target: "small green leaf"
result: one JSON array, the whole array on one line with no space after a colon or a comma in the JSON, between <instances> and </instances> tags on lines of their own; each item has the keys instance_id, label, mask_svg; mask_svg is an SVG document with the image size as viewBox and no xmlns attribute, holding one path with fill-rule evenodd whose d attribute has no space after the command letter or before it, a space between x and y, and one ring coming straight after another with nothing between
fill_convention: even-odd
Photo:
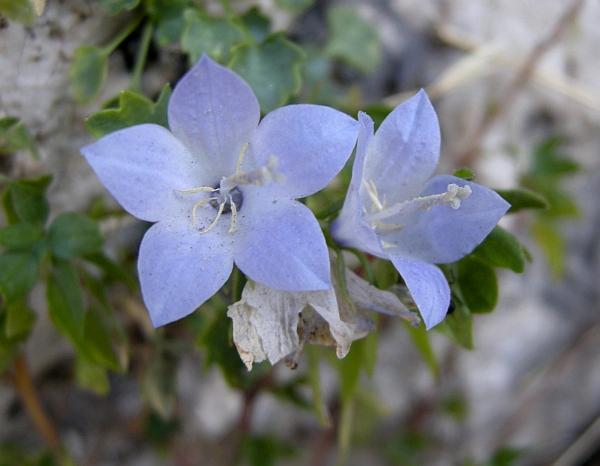
<instances>
[{"instance_id":1,"label":"small green leaf","mask_svg":"<svg viewBox=\"0 0 600 466\"><path fill-rule=\"evenodd\" d=\"M32 252L8 251L0 255L0 294L3 298L6 305L10 304L25 296L34 287L38 280L39 274L39 265L36 257Z\"/></svg>"},{"instance_id":2,"label":"small green leaf","mask_svg":"<svg viewBox=\"0 0 600 466\"><path fill-rule=\"evenodd\" d=\"M425 361L433 376L436 377L439 373L439 365L429 339L429 335L423 324L416 328L406 322L405 328L406 328L413 343Z\"/></svg>"},{"instance_id":3,"label":"small green leaf","mask_svg":"<svg viewBox=\"0 0 600 466\"><path fill-rule=\"evenodd\" d=\"M284 37L283 33L274 33L261 44L251 44L245 43L241 44L234 49L230 67L248 83L256 95L263 113L267 113L287 103L290 97L300 91L301 81L300 65L304 56L302 50Z\"/></svg>"},{"instance_id":4,"label":"small green leaf","mask_svg":"<svg viewBox=\"0 0 600 466\"><path fill-rule=\"evenodd\" d=\"M75 363L75 380L80 387L89 389L98 395L102 396L108 394L110 387L110 382L106 368L92 361L90 361L78 353Z\"/></svg>"},{"instance_id":5,"label":"small green leaf","mask_svg":"<svg viewBox=\"0 0 600 466\"><path fill-rule=\"evenodd\" d=\"M299 14L303 12L309 8L314 4L314 0L275 0L275 4L279 7L290 12L295 14Z\"/></svg>"},{"instance_id":6,"label":"small green leaf","mask_svg":"<svg viewBox=\"0 0 600 466\"><path fill-rule=\"evenodd\" d=\"M254 41L258 43L262 43L267 38L270 33L271 27L271 22L270 18L262 14L260 10L256 5L247 11L241 18L248 32Z\"/></svg>"},{"instance_id":7,"label":"small green leaf","mask_svg":"<svg viewBox=\"0 0 600 466\"><path fill-rule=\"evenodd\" d=\"M188 0L154 0L147 6L147 11L156 24L155 38L159 46L163 47L169 44L179 42L183 33L185 26L184 12L189 6Z\"/></svg>"},{"instance_id":8,"label":"small green leaf","mask_svg":"<svg viewBox=\"0 0 600 466\"><path fill-rule=\"evenodd\" d=\"M48 230L48 242L51 250L56 257L63 259L70 259L95 253L99 251L103 243L103 238L99 231L97 224L92 220L84 215L73 212L67 212L60 215L53 221Z\"/></svg>"},{"instance_id":9,"label":"small green leaf","mask_svg":"<svg viewBox=\"0 0 600 466\"><path fill-rule=\"evenodd\" d=\"M44 193L51 180L51 176L44 176L40 178L29 180L21 180L10 183L8 190L10 194L6 195L6 199L3 199L3 203L10 204L4 206L8 221L13 224L14 217L21 222L43 225L48 217L49 211L49 205L44 195Z\"/></svg>"},{"instance_id":10,"label":"small green leaf","mask_svg":"<svg viewBox=\"0 0 600 466\"><path fill-rule=\"evenodd\" d=\"M466 168L461 168L463 169L458 170L453 173L454 176L464 179L468 181L473 181L476 179L476 175L470 170Z\"/></svg>"},{"instance_id":11,"label":"small green leaf","mask_svg":"<svg viewBox=\"0 0 600 466\"><path fill-rule=\"evenodd\" d=\"M27 336L31 330L36 319L36 314L29 308L24 300L20 299L6 307L6 319L4 332L6 337L10 339Z\"/></svg>"},{"instance_id":12,"label":"small green leaf","mask_svg":"<svg viewBox=\"0 0 600 466\"><path fill-rule=\"evenodd\" d=\"M449 332L451 337L461 346L467 349L473 349L472 322L472 313L464 306L457 306L452 313L447 315L443 324L446 325L440 325L441 329L445 326Z\"/></svg>"},{"instance_id":13,"label":"small green leaf","mask_svg":"<svg viewBox=\"0 0 600 466\"><path fill-rule=\"evenodd\" d=\"M502 198L512 205L507 212L507 214L517 212L524 209L549 209L549 202L540 194L536 192L524 189L514 189L512 190L495 190Z\"/></svg>"},{"instance_id":14,"label":"small green leaf","mask_svg":"<svg viewBox=\"0 0 600 466\"><path fill-rule=\"evenodd\" d=\"M521 273L524 271L526 259L523 247L517 238L512 234L497 225L478 247L472 252L478 259L493 267L500 267L507 268L517 273Z\"/></svg>"},{"instance_id":15,"label":"small green leaf","mask_svg":"<svg viewBox=\"0 0 600 466\"><path fill-rule=\"evenodd\" d=\"M458 262L457 273L458 273L457 282L464 302L468 308L473 313L488 313L494 310L498 297L498 284L494 268L487 264L482 262L473 256L469 255Z\"/></svg>"},{"instance_id":16,"label":"small green leaf","mask_svg":"<svg viewBox=\"0 0 600 466\"><path fill-rule=\"evenodd\" d=\"M30 134L25 125L16 118L7 117L7 118L0 119L0 154L9 154L18 150L24 149L29 150L31 154L34 158L39 159L39 155L37 151L34 139Z\"/></svg>"},{"instance_id":17,"label":"small green leaf","mask_svg":"<svg viewBox=\"0 0 600 466\"><path fill-rule=\"evenodd\" d=\"M196 9L188 9L184 15L186 24L181 41L181 46L184 52L188 53L190 57L190 61L195 63L200 57L204 53L208 55L214 60L225 64L229 59L231 55L231 48L236 44L244 40L245 37L243 31L236 25L225 18L213 19L209 17L201 11Z\"/></svg>"},{"instance_id":18,"label":"small green leaf","mask_svg":"<svg viewBox=\"0 0 600 466\"><path fill-rule=\"evenodd\" d=\"M75 51L74 60L69 71L69 76L71 80L75 97L80 104L86 104L98 97L105 83L108 71L108 62L109 50L94 46L80 46Z\"/></svg>"},{"instance_id":19,"label":"small green leaf","mask_svg":"<svg viewBox=\"0 0 600 466\"><path fill-rule=\"evenodd\" d=\"M559 151L566 142L565 138L560 136L552 136L547 139L537 146L534 152L532 164L528 173L535 177L553 177L569 175L579 171L579 164L573 160L559 153Z\"/></svg>"},{"instance_id":20,"label":"small green leaf","mask_svg":"<svg viewBox=\"0 0 600 466\"><path fill-rule=\"evenodd\" d=\"M19 250L30 250L41 237L39 228L37 228L33 225L28 223L17 223L0 228L0 245L8 249Z\"/></svg>"},{"instance_id":21,"label":"small green leaf","mask_svg":"<svg viewBox=\"0 0 600 466\"><path fill-rule=\"evenodd\" d=\"M5 189L1 196L1 200L4 213L6 217L7 222L12 225L12 224L16 224L20 222L20 219L15 210L13 205L12 196L10 189Z\"/></svg>"},{"instance_id":22,"label":"small green leaf","mask_svg":"<svg viewBox=\"0 0 600 466\"><path fill-rule=\"evenodd\" d=\"M162 344L158 346L151 363L148 367L142 383L142 390L144 397L161 417L163 419L171 419L175 403L175 399L177 372L179 365L179 356L177 352L167 348Z\"/></svg>"},{"instance_id":23,"label":"small green leaf","mask_svg":"<svg viewBox=\"0 0 600 466\"><path fill-rule=\"evenodd\" d=\"M0 0L0 14L4 15L11 20L27 25L31 25L35 20L35 15L33 7L29 0Z\"/></svg>"},{"instance_id":24,"label":"small green leaf","mask_svg":"<svg viewBox=\"0 0 600 466\"><path fill-rule=\"evenodd\" d=\"M143 96L134 92L128 90L122 91L119 97L119 107L115 109L106 109L98 111L90 115L86 120L86 125L91 134L95 137L99 138L114 131L138 124L151 123L157 124L168 128L167 115L167 107L171 92L170 86L167 83L155 103Z\"/></svg>"},{"instance_id":25,"label":"small green leaf","mask_svg":"<svg viewBox=\"0 0 600 466\"><path fill-rule=\"evenodd\" d=\"M129 11L135 8L140 2L140 0L97 0L97 2L103 6L107 11L109 16L113 16L119 13L124 10Z\"/></svg>"},{"instance_id":26,"label":"small green leaf","mask_svg":"<svg viewBox=\"0 0 600 466\"><path fill-rule=\"evenodd\" d=\"M374 27L364 21L354 10L339 6L329 8L327 17L330 34L329 42L326 47L327 54L346 63L361 72L366 73L372 73L378 68L382 60L382 54L381 45L377 31Z\"/></svg>"},{"instance_id":27,"label":"small green leaf","mask_svg":"<svg viewBox=\"0 0 600 466\"><path fill-rule=\"evenodd\" d=\"M78 350L82 342L85 313L84 308L82 291L78 276L75 268L70 262L62 260L56 259L53 263L52 271L47 280L47 295L49 316L55 327L71 340L71 341Z\"/></svg>"},{"instance_id":28,"label":"small green leaf","mask_svg":"<svg viewBox=\"0 0 600 466\"><path fill-rule=\"evenodd\" d=\"M94 362L104 367L117 371L121 369L120 364L111 344L111 335L99 311L92 307L88 311L85 315L84 330L84 336L83 340L85 345L85 354L90 356Z\"/></svg>"},{"instance_id":29,"label":"small green leaf","mask_svg":"<svg viewBox=\"0 0 600 466\"><path fill-rule=\"evenodd\" d=\"M543 251L549 264L550 270L553 276L557 277L561 276L564 270L564 255L565 243L564 238L556 226L552 222L539 220L531 226L531 234L534 239L539 245Z\"/></svg>"}]
</instances>

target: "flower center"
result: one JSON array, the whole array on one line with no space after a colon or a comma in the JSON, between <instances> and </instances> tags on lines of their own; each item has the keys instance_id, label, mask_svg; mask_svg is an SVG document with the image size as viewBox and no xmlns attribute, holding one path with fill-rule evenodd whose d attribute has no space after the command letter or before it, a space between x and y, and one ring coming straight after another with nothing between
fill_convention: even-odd
<instances>
[{"instance_id":1,"label":"flower center","mask_svg":"<svg viewBox=\"0 0 600 466\"><path fill-rule=\"evenodd\" d=\"M204 192L211 193L210 197L206 198L195 204L192 210L192 221L190 227L196 226L196 215L197 209L208 203L212 207L217 211L216 217L208 227L199 230L200 235L206 233L215 227L223 214L231 213L231 226L227 233L234 233L237 229L236 224L237 212L241 209L243 201L243 193L239 186L248 185L258 185L262 186L270 182L275 181L279 183L285 183L285 178L282 174L275 172L278 161L277 157L273 156L269 156L265 166L253 169L242 173L241 168L244 156L249 143L245 143L242 148L238 157L235 173L228 177L223 177L218 187L202 187L186 190L174 190L183 194L192 194Z\"/></svg>"},{"instance_id":2,"label":"flower center","mask_svg":"<svg viewBox=\"0 0 600 466\"><path fill-rule=\"evenodd\" d=\"M384 195L383 201L380 199L375 186L371 180L368 184L364 179L362 184L372 202L371 213L365 212L365 217L371 225L373 229L378 228L390 230L403 228L403 224L393 224L385 223L382 221L400 213L412 213L421 210L429 210L434 207L449 204L452 209L458 209L461 205L461 201L468 197L472 192L471 188L467 185L460 187L454 183L448 184L446 192L429 196L417 197L411 200L398 203L390 207L387 206L387 202ZM388 244L382 242L384 247L395 247L394 245Z\"/></svg>"}]
</instances>

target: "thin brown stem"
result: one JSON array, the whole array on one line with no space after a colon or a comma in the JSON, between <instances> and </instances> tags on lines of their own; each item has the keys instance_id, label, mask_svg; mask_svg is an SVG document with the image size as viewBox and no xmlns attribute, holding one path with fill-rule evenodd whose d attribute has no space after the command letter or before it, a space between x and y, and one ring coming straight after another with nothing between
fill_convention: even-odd
<instances>
[{"instance_id":1,"label":"thin brown stem","mask_svg":"<svg viewBox=\"0 0 600 466\"><path fill-rule=\"evenodd\" d=\"M534 47L526 59L515 77L508 87L503 96L482 121L477 129L472 134L465 145L459 158L463 163L467 163L476 153L481 144L481 141L499 117L504 114L511 105L520 91L527 83L530 79L543 56L554 46L559 42L565 31L573 22L586 0L574 0L557 21L547 37L545 38Z\"/></svg>"},{"instance_id":2,"label":"thin brown stem","mask_svg":"<svg viewBox=\"0 0 600 466\"><path fill-rule=\"evenodd\" d=\"M42 404L29 371L25 355L22 353L16 356L14 363L14 373L11 379L13 386L21 399L28 415L47 446L62 464L64 458L60 446L60 440L57 431Z\"/></svg>"}]
</instances>

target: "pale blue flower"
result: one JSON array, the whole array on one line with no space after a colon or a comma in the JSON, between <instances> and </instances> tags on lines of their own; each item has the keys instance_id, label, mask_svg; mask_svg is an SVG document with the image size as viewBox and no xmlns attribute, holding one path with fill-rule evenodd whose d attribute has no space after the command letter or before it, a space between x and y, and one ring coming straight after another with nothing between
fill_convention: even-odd
<instances>
[{"instance_id":1,"label":"pale blue flower","mask_svg":"<svg viewBox=\"0 0 600 466\"><path fill-rule=\"evenodd\" d=\"M154 326L166 324L189 314L215 293L229 277L234 262L251 280L287 292L331 289L328 251L319 224L309 209L293 199L307 196L325 187L343 167L354 147L359 125L354 119L333 109L314 105L292 105L280 108L260 119L259 105L249 86L233 72L203 56L175 87L168 109L169 130L154 124L137 125L108 135L81 150L103 184L124 208L137 218L155 223L144 236L139 252L138 269L142 292Z\"/></svg>"},{"instance_id":2,"label":"pale blue flower","mask_svg":"<svg viewBox=\"0 0 600 466\"><path fill-rule=\"evenodd\" d=\"M359 114L360 129L352 178L342 211L331 225L332 236L341 246L358 248L379 257L391 260L401 275L421 313L427 328L435 327L445 316L450 302L450 288L444 275L435 264L454 262L472 251L490 232L510 206L497 193L480 185L449 175L431 177L438 163L440 146L440 130L435 112L425 92L421 91L391 112L373 136L373 121L364 113Z\"/></svg>"}]
</instances>

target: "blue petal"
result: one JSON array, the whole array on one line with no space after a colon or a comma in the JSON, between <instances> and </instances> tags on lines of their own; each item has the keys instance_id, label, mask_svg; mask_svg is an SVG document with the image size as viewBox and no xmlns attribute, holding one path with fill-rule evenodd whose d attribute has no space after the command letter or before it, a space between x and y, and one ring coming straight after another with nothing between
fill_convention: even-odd
<instances>
[{"instance_id":1,"label":"blue petal","mask_svg":"<svg viewBox=\"0 0 600 466\"><path fill-rule=\"evenodd\" d=\"M437 116L425 92L421 90L418 94L401 104L387 116L378 129L367 151L363 178L374 183L382 200L385 195L388 205L413 198L418 194L423 184L431 177L438 163L440 147L440 131ZM370 205L369 199L364 191L361 196L366 205Z\"/></svg>"},{"instance_id":2,"label":"blue petal","mask_svg":"<svg viewBox=\"0 0 600 466\"><path fill-rule=\"evenodd\" d=\"M143 298L155 328L187 316L219 290L231 273L233 262L233 249L230 240L222 229L200 235L196 229L190 228L186 219L177 219L171 222L160 222L151 227L144 237L139 251L138 269Z\"/></svg>"},{"instance_id":3,"label":"blue petal","mask_svg":"<svg viewBox=\"0 0 600 466\"><path fill-rule=\"evenodd\" d=\"M374 125L372 120L366 113L360 112L358 116L360 125L355 160L353 165L352 176L342 210L339 216L330 224L330 230L333 238L337 244L343 247L353 247L387 259L387 255L383 252L380 240L369 224L364 218L363 211L363 206L360 195L366 152L372 138Z\"/></svg>"},{"instance_id":4,"label":"blue petal","mask_svg":"<svg viewBox=\"0 0 600 466\"><path fill-rule=\"evenodd\" d=\"M444 275L440 269L434 265L418 262L394 259L392 258L393 263L405 282L419 310L428 330L435 326L443 320L447 313L450 302L450 289L447 281Z\"/></svg>"},{"instance_id":5,"label":"blue petal","mask_svg":"<svg viewBox=\"0 0 600 466\"><path fill-rule=\"evenodd\" d=\"M140 219L153 222L172 217L181 211L181 196L176 193L176 189L183 190L202 186L205 176L191 154L186 149L169 131L159 125L145 124L128 128L109 134L96 142L80 149L102 183L124 208L130 213Z\"/></svg>"},{"instance_id":6,"label":"blue petal","mask_svg":"<svg viewBox=\"0 0 600 466\"><path fill-rule=\"evenodd\" d=\"M254 198L245 190L244 204L238 218L238 230L235 234L235 263L250 279L272 288L288 291L305 291L331 289L329 258L326 243L318 223L310 209L296 201L281 199L273 203L258 196Z\"/></svg>"},{"instance_id":7,"label":"blue petal","mask_svg":"<svg viewBox=\"0 0 600 466\"><path fill-rule=\"evenodd\" d=\"M389 219L389 223L404 225L396 230L380 230L381 240L397 246L386 250L390 257L417 260L432 263L447 263L456 261L472 251L491 231L510 206L495 191L450 175L440 175L433 178L424 186L420 196L426 196L446 192L449 184L454 183L461 187L467 185L471 187L472 193L462 201L459 209L454 209L447 205L433 207L429 210L420 210L407 215L400 214Z\"/></svg>"},{"instance_id":8,"label":"blue petal","mask_svg":"<svg viewBox=\"0 0 600 466\"><path fill-rule=\"evenodd\" d=\"M284 185L272 184L268 188L276 197L298 198L310 195L325 187L341 170L351 154L356 142L359 126L356 120L336 110L322 106L305 104L282 107L266 115L260 123L252 149L255 160L251 163L255 167L265 165L268 157L274 154L278 159L277 171L286 177Z\"/></svg>"},{"instance_id":9,"label":"blue petal","mask_svg":"<svg viewBox=\"0 0 600 466\"><path fill-rule=\"evenodd\" d=\"M256 130L260 116L259 104L248 84L232 71L215 63L204 55L194 67L188 71L175 87L169 103L168 118L171 130L198 159L202 167L210 171L215 182L220 181L221 177L234 174L239 154L243 145L251 140Z\"/></svg>"}]
</instances>

